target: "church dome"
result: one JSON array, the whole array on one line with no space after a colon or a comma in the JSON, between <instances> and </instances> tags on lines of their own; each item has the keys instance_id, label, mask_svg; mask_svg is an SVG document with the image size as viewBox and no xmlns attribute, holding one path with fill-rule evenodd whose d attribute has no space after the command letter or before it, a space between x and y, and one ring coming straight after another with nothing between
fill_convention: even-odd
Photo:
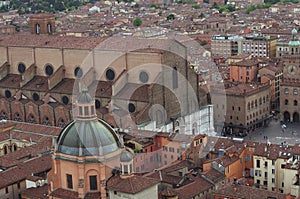
<instances>
[{"instance_id":1,"label":"church dome","mask_svg":"<svg viewBox=\"0 0 300 199\"><path fill-rule=\"evenodd\" d=\"M133 156L132 153L129 152L125 150L125 151L122 152L120 158L120 162L129 162L133 160Z\"/></svg>"},{"instance_id":2,"label":"church dome","mask_svg":"<svg viewBox=\"0 0 300 199\"><path fill-rule=\"evenodd\" d=\"M293 36L294 35L297 34L297 30L294 28L292 31Z\"/></svg>"},{"instance_id":3,"label":"church dome","mask_svg":"<svg viewBox=\"0 0 300 199\"><path fill-rule=\"evenodd\" d=\"M76 156L102 156L113 152L118 150L118 149L122 148L122 145L117 134L115 132L107 123L100 119L96 119L92 120L75 120L68 124L62 131L58 139L58 152L69 155Z\"/></svg>"}]
</instances>

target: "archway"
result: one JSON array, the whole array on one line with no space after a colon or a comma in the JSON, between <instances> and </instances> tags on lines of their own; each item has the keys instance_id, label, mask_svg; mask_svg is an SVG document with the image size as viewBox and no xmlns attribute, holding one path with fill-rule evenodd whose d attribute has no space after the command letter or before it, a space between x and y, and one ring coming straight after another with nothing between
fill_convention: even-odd
<instances>
[{"instance_id":1,"label":"archway","mask_svg":"<svg viewBox=\"0 0 300 199\"><path fill-rule=\"evenodd\" d=\"M287 111L285 111L283 117L284 115L284 120L285 122L289 122L290 120L290 113Z\"/></svg>"},{"instance_id":2,"label":"archway","mask_svg":"<svg viewBox=\"0 0 300 199\"><path fill-rule=\"evenodd\" d=\"M293 115L293 122L299 122L299 113L298 112L294 112Z\"/></svg>"}]
</instances>

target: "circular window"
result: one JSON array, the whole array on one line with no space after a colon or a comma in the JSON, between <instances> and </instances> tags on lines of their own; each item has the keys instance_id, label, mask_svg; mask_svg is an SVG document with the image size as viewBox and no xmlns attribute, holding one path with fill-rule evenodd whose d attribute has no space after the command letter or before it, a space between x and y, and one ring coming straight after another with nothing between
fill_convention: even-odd
<instances>
[{"instance_id":1,"label":"circular window","mask_svg":"<svg viewBox=\"0 0 300 199\"><path fill-rule=\"evenodd\" d=\"M49 119L46 115L45 120L46 121L50 120Z\"/></svg>"},{"instance_id":2,"label":"circular window","mask_svg":"<svg viewBox=\"0 0 300 199\"><path fill-rule=\"evenodd\" d=\"M98 109L101 107L101 102L100 101L96 99L95 102L95 108Z\"/></svg>"},{"instance_id":3,"label":"circular window","mask_svg":"<svg viewBox=\"0 0 300 199\"><path fill-rule=\"evenodd\" d=\"M1 116L6 116L6 112L4 111L3 110L1 114L3 115Z\"/></svg>"},{"instance_id":4,"label":"circular window","mask_svg":"<svg viewBox=\"0 0 300 199\"><path fill-rule=\"evenodd\" d=\"M83 76L83 72L81 68L80 67L76 67L74 71L74 74L76 78L81 78Z\"/></svg>"},{"instance_id":5,"label":"circular window","mask_svg":"<svg viewBox=\"0 0 300 199\"><path fill-rule=\"evenodd\" d=\"M10 98L11 96L11 92L8 90L5 91L5 96L6 98Z\"/></svg>"},{"instance_id":6,"label":"circular window","mask_svg":"<svg viewBox=\"0 0 300 199\"><path fill-rule=\"evenodd\" d=\"M21 74L25 72L26 68L26 66L22 63L21 62L18 66L18 70L20 74L21 72Z\"/></svg>"},{"instance_id":7,"label":"circular window","mask_svg":"<svg viewBox=\"0 0 300 199\"><path fill-rule=\"evenodd\" d=\"M60 123L64 123L64 119L62 117L59 121Z\"/></svg>"},{"instance_id":8,"label":"circular window","mask_svg":"<svg viewBox=\"0 0 300 199\"><path fill-rule=\"evenodd\" d=\"M131 113L135 112L135 108L136 109L134 104L133 103L129 103L128 106L128 111Z\"/></svg>"},{"instance_id":9,"label":"circular window","mask_svg":"<svg viewBox=\"0 0 300 199\"><path fill-rule=\"evenodd\" d=\"M34 101L38 101L39 99L39 95L37 93L33 93L33 95L32 96Z\"/></svg>"},{"instance_id":10,"label":"circular window","mask_svg":"<svg viewBox=\"0 0 300 199\"><path fill-rule=\"evenodd\" d=\"M49 76L51 76L53 74L53 70L54 71L52 66L50 65L46 65L45 69L45 73Z\"/></svg>"},{"instance_id":11,"label":"circular window","mask_svg":"<svg viewBox=\"0 0 300 199\"><path fill-rule=\"evenodd\" d=\"M69 98L67 96L63 96L62 99L63 104L67 105L69 102Z\"/></svg>"},{"instance_id":12,"label":"circular window","mask_svg":"<svg viewBox=\"0 0 300 199\"><path fill-rule=\"evenodd\" d=\"M19 112L15 113L15 117L19 117L21 115L18 113Z\"/></svg>"},{"instance_id":13,"label":"circular window","mask_svg":"<svg viewBox=\"0 0 300 199\"><path fill-rule=\"evenodd\" d=\"M140 71L139 78L142 83L144 83L148 82L149 78L148 74L144 71L142 71L141 73Z\"/></svg>"},{"instance_id":14,"label":"circular window","mask_svg":"<svg viewBox=\"0 0 300 199\"><path fill-rule=\"evenodd\" d=\"M114 80L115 76L115 72L111 69L107 69L106 72L106 76L107 80L111 81Z\"/></svg>"}]
</instances>

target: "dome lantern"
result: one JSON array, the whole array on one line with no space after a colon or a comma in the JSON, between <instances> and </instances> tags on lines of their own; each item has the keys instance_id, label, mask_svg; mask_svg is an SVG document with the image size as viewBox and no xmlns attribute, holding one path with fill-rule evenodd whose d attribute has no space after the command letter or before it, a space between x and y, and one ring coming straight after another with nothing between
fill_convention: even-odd
<instances>
[{"instance_id":1,"label":"dome lantern","mask_svg":"<svg viewBox=\"0 0 300 199\"><path fill-rule=\"evenodd\" d=\"M86 86L83 86L82 91L78 96L76 106L77 110L75 114L77 119L80 120L84 120L95 119L96 117L96 112L94 99L90 95Z\"/></svg>"}]
</instances>

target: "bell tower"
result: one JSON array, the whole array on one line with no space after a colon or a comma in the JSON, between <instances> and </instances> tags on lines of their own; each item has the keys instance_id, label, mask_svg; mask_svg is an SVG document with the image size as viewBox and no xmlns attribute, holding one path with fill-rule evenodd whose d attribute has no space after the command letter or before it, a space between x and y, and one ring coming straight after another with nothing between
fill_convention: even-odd
<instances>
[{"instance_id":1,"label":"bell tower","mask_svg":"<svg viewBox=\"0 0 300 199\"><path fill-rule=\"evenodd\" d=\"M32 34L38 34L36 35L42 34L46 34L51 35L55 33L55 16L51 14L41 13L37 14L35 14L31 16L30 17L30 30Z\"/></svg>"}]
</instances>

